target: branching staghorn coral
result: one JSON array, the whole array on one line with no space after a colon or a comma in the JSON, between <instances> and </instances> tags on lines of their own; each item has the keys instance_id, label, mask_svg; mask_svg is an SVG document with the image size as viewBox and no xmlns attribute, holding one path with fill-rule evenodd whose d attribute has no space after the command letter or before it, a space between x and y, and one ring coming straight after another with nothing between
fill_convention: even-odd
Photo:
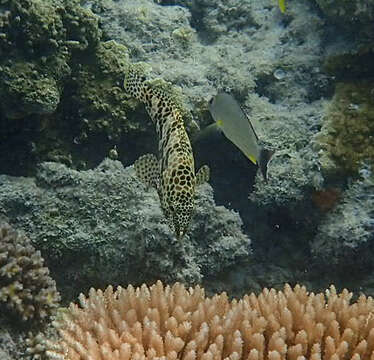
<instances>
[{"instance_id":1,"label":"branching staghorn coral","mask_svg":"<svg viewBox=\"0 0 374 360\"><path fill-rule=\"evenodd\" d=\"M36 251L31 242L26 236L14 230L8 224L0 224L0 302L5 302L8 307L14 310L20 315L23 320L28 320L33 318L42 319L51 315L58 305L60 296L56 289L55 281L49 275L49 271L47 267L43 266L44 261L39 251Z\"/></svg>"},{"instance_id":2,"label":"branching staghorn coral","mask_svg":"<svg viewBox=\"0 0 374 360\"><path fill-rule=\"evenodd\" d=\"M323 294L308 293L305 288L298 285L293 289L288 285L281 291L264 289L260 295L246 295L242 299L230 301L225 293L208 298L199 286L187 289L180 283L165 287L160 281L150 287L143 285L137 288L130 286L125 289L119 286L115 292L110 285L105 291L91 289L88 298L80 294L80 306L72 304L63 316L53 324L58 328L61 339L57 342L47 341L47 355L50 359L71 360L138 360L153 359L214 360L225 359L236 360L243 359L254 360L307 359L369 359L374 357L374 300L361 295L355 303L350 304L352 294L345 290L338 295L333 285Z\"/></svg>"}]
</instances>

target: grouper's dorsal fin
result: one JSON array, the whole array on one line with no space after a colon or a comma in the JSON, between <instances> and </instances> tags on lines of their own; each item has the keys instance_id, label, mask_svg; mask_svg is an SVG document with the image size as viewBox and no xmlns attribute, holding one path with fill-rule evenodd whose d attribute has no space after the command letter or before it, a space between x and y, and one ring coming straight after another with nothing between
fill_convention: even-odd
<instances>
[{"instance_id":1,"label":"grouper's dorsal fin","mask_svg":"<svg viewBox=\"0 0 374 360\"><path fill-rule=\"evenodd\" d=\"M134 164L136 174L139 179L142 183L148 187L152 187L158 190L159 182L159 164L157 159L155 155L151 154L145 154L137 159Z\"/></svg>"},{"instance_id":2,"label":"grouper's dorsal fin","mask_svg":"<svg viewBox=\"0 0 374 360\"><path fill-rule=\"evenodd\" d=\"M198 186L208 181L209 181L210 174L210 170L208 166L207 165L203 165L199 170L196 175L196 186Z\"/></svg>"}]
</instances>

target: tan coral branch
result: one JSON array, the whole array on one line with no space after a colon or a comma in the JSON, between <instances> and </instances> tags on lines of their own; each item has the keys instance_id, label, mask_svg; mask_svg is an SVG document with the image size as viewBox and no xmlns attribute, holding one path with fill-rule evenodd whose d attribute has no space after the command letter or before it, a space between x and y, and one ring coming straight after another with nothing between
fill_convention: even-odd
<instances>
[{"instance_id":1,"label":"tan coral branch","mask_svg":"<svg viewBox=\"0 0 374 360\"><path fill-rule=\"evenodd\" d=\"M205 297L204 290L199 287L186 289L182 284L177 283L172 286L164 286L160 281L150 287L144 285L137 289L130 286L125 289L119 286L115 292L111 286L104 291L91 289L88 297L79 296L80 306L71 304L67 313L55 325L59 330L61 341L57 343L49 342L50 349L47 353L50 359L77 360L177 360L233 360L246 359L251 360L354 359L374 359L374 307L372 298L360 296L357 302L350 304L352 294L345 290L338 295L333 285L323 294L308 293L305 287L297 286L293 289L288 285L281 291L264 289L258 296L251 294L239 300L230 301L225 293L209 298Z\"/></svg>"}]
</instances>

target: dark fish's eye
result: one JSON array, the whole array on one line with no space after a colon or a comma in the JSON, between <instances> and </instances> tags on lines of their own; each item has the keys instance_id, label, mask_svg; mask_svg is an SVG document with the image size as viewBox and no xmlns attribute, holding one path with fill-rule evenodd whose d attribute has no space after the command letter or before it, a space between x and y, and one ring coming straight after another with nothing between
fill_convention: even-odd
<instances>
[{"instance_id":1,"label":"dark fish's eye","mask_svg":"<svg viewBox=\"0 0 374 360\"><path fill-rule=\"evenodd\" d=\"M214 97L213 97L207 102L211 105L213 103Z\"/></svg>"}]
</instances>

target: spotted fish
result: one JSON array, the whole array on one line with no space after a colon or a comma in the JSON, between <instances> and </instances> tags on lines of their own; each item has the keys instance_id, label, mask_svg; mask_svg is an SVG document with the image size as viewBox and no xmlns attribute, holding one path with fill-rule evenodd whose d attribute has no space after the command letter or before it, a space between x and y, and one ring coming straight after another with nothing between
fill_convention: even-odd
<instances>
[{"instance_id":1,"label":"spotted fish","mask_svg":"<svg viewBox=\"0 0 374 360\"><path fill-rule=\"evenodd\" d=\"M148 113L156 127L159 143L158 141L159 158L152 154L143 155L134 164L137 175L145 185L153 187L157 190L160 199L161 207L170 227L178 239L182 238L188 229L194 210L195 188L209 179L209 168L205 165L195 174L194 160L190 141L186 131L180 109L171 98L171 96L151 85L140 70L133 65L126 74L124 82L124 88L128 94L144 103Z\"/></svg>"}]
</instances>

